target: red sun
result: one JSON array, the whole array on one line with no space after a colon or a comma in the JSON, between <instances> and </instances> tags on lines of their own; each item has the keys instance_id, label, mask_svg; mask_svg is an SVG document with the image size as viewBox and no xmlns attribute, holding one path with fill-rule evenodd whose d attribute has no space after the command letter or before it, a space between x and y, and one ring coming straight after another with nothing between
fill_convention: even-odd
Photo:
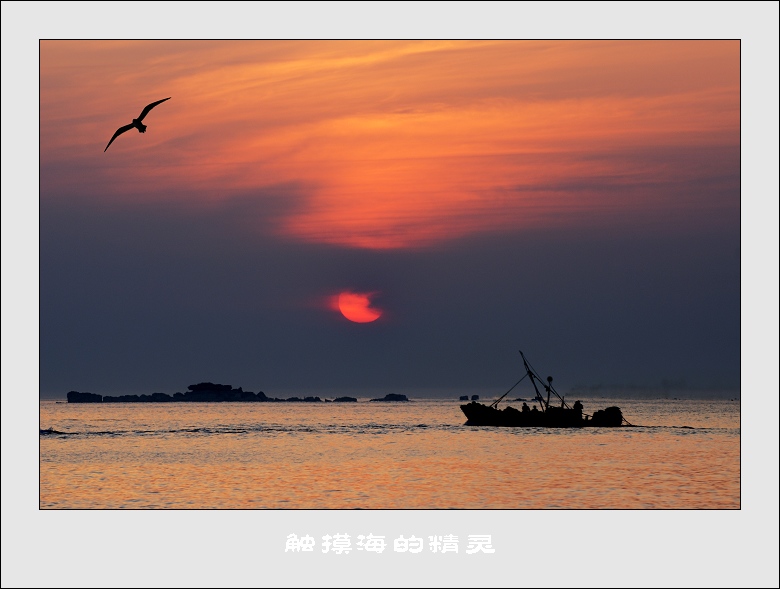
<instances>
[{"instance_id":1,"label":"red sun","mask_svg":"<svg viewBox=\"0 0 780 589\"><path fill-rule=\"evenodd\" d=\"M344 317L353 322L360 323L365 323L372 322L379 318L382 314L381 310L376 308L372 308L370 299L375 293L365 293L343 292L338 295L337 306Z\"/></svg>"}]
</instances>

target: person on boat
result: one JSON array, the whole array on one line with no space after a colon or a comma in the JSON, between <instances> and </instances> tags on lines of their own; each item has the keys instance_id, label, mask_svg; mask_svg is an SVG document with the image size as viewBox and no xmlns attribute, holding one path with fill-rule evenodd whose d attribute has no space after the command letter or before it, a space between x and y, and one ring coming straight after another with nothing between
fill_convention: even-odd
<instances>
[{"instance_id":1,"label":"person on boat","mask_svg":"<svg viewBox=\"0 0 780 589\"><path fill-rule=\"evenodd\" d=\"M521 409L523 413L531 411L530 410L528 406L524 401Z\"/></svg>"}]
</instances>

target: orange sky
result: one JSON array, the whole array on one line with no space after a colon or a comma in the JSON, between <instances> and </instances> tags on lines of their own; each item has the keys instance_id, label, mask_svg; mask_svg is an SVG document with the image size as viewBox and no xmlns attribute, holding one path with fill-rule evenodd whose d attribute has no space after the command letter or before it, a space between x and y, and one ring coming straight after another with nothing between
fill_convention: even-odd
<instances>
[{"instance_id":1,"label":"orange sky","mask_svg":"<svg viewBox=\"0 0 780 589\"><path fill-rule=\"evenodd\" d=\"M423 42L349 41L45 42L41 43L41 132L42 192L48 199L71 195L128 200L187 200L188 206L218 206L240 196L277 211L269 228L258 219L258 228L290 239L374 249L420 247L476 233L601 216L652 213L659 209L689 212L709 207L717 213L722 203L706 201L707 187L717 181L724 154L739 149L739 41L574 41L437 41ZM102 154L115 129L130 122L147 103L170 96L146 118L147 134L126 133ZM700 183L689 198L669 197L668 187Z\"/></svg>"}]
</instances>

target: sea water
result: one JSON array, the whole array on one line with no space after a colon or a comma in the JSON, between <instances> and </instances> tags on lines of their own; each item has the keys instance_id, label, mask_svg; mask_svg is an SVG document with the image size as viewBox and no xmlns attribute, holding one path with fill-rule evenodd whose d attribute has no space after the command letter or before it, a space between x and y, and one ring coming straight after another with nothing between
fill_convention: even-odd
<instances>
[{"instance_id":1,"label":"sea water","mask_svg":"<svg viewBox=\"0 0 780 589\"><path fill-rule=\"evenodd\" d=\"M182 403L74 404L50 400L40 401L40 428L62 433L40 434L40 507L44 509L76 508L229 509L740 509L740 403L728 400L640 400L614 399L582 399L586 414L616 404L635 427L566 429L467 427L457 400L419 399L397 403L360 401L356 403Z\"/></svg>"}]
</instances>

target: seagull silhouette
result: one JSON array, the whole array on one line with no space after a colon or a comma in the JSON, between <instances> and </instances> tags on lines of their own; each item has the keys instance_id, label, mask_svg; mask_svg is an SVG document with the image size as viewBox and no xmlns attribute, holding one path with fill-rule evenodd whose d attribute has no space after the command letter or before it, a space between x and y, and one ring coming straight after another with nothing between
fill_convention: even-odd
<instances>
[{"instance_id":1,"label":"seagull silhouette","mask_svg":"<svg viewBox=\"0 0 780 589\"><path fill-rule=\"evenodd\" d=\"M137 119L133 119L132 123L121 127L116 131L104 150L104 153L117 137L125 132L135 128L141 133L145 133L147 126L141 123L148 113L157 105L170 99L170 97L149 104L145 107Z\"/></svg>"}]
</instances>

